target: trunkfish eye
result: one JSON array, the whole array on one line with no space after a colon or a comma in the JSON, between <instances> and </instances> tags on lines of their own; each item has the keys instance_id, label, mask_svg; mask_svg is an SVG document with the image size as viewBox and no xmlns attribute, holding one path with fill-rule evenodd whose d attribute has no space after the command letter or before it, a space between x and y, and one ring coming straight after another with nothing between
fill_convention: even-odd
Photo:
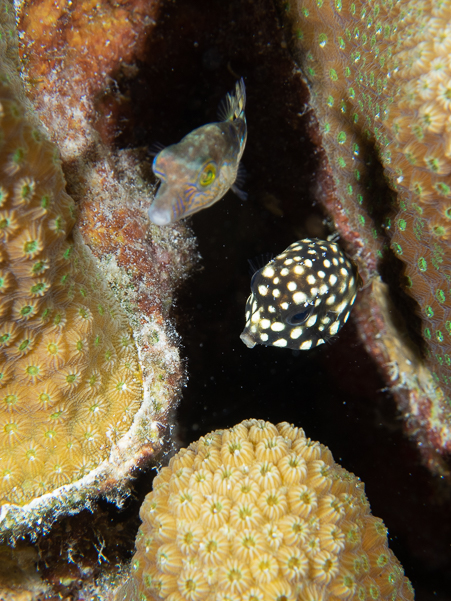
<instances>
[{"instance_id":1,"label":"trunkfish eye","mask_svg":"<svg viewBox=\"0 0 451 601\"><path fill-rule=\"evenodd\" d=\"M200 176L199 182L201 186L208 186L213 183L213 182L216 178L216 166L210 163L205 167L204 168Z\"/></svg>"},{"instance_id":2,"label":"trunkfish eye","mask_svg":"<svg viewBox=\"0 0 451 601\"><path fill-rule=\"evenodd\" d=\"M292 312L288 314L285 318L285 322L289 325L294 325L292 326L300 325L306 322L312 313L314 306L311 305L302 310L301 311L299 307L293 308Z\"/></svg>"}]
</instances>

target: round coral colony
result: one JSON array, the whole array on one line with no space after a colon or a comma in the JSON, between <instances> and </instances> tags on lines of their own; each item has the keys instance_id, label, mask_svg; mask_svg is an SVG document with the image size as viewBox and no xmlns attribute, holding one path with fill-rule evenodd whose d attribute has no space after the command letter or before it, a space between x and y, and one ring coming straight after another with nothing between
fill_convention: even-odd
<instances>
[{"instance_id":1,"label":"round coral colony","mask_svg":"<svg viewBox=\"0 0 451 601\"><path fill-rule=\"evenodd\" d=\"M399 562L388 547L386 528L381 520L371 515L363 484L358 478L335 463L328 448L307 438L302 430L285 422L276 425L252 418L228 430L215 431L181 450L157 476L141 508L142 524L138 533L130 578L116 593L116 601L333 601L348 599L413 600L414 592Z\"/></svg>"}]
</instances>

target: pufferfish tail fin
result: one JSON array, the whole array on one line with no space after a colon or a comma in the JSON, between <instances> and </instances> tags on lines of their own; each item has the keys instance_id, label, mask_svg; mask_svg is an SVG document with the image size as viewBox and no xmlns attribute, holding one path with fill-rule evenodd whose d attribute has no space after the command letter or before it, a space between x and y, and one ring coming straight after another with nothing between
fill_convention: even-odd
<instances>
[{"instance_id":1,"label":"pufferfish tail fin","mask_svg":"<svg viewBox=\"0 0 451 601\"><path fill-rule=\"evenodd\" d=\"M236 82L235 93L228 93L225 98L221 103L218 110L218 116L221 121L233 120L240 118L245 119L244 111L246 102L246 92L243 77L240 81Z\"/></svg>"}]
</instances>

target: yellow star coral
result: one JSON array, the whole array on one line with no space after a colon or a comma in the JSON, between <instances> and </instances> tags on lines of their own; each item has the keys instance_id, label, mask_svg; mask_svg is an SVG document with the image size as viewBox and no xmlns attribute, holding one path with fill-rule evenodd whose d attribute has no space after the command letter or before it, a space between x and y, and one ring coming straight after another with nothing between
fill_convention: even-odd
<instances>
[{"instance_id":1,"label":"yellow star coral","mask_svg":"<svg viewBox=\"0 0 451 601\"><path fill-rule=\"evenodd\" d=\"M361 481L335 463L331 453L325 446L306 438L302 429L283 423L276 425L260 420L247 420L229 430L213 432L179 452L154 480L153 491L148 494L141 508L142 523L137 538L131 578L116 594L117 601L295 601L321 601L345 599L413 600L413 590L398 561L388 547L386 528L380 519L372 517Z\"/></svg>"},{"instance_id":2,"label":"yellow star coral","mask_svg":"<svg viewBox=\"0 0 451 601\"><path fill-rule=\"evenodd\" d=\"M405 265L406 291L418 302L422 323L422 334L427 346L427 363L431 376L423 378L418 367L418 356L413 358L405 347L402 352L407 369L397 383L412 390L409 413L412 431L423 430L422 440L442 452L451 450L451 295L449 265L451 261L451 100L451 67L449 62L451 3L447 1L433 3L414 0L370 2L366 0L306 0L301 3L285 2L284 6L292 22L297 44L302 50L301 61L312 88L312 103L318 115L323 138L337 193L330 202L331 210L345 236L355 245L355 258L365 279L376 272L389 244L394 253ZM378 167L378 158L383 165L387 186ZM394 355L391 361L403 365L403 357Z\"/></svg>"},{"instance_id":3,"label":"yellow star coral","mask_svg":"<svg viewBox=\"0 0 451 601\"><path fill-rule=\"evenodd\" d=\"M100 279L92 258L80 238L72 233L75 217L74 203L65 191L65 182L56 150L29 118L21 100L17 98L14 76L3 63L0 72L0 335L0 502L22 505L41 495L85 476L108 458L112 448L128 430L141 403L142 387L136 348L124 315ZM2 43L9 36L4 29Z\"/></svg>"}]
</instances>

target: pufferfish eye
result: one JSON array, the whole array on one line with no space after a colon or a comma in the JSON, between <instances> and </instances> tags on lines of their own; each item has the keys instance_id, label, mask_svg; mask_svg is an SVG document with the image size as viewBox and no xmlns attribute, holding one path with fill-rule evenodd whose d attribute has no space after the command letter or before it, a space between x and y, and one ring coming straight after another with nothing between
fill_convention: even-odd
<instances>
[{"instance_id":1,"label":"pufferfish eye","mask_svg":"<svg viewBox=\"0 0 451 601\"><path fill-rule=\"evenodd\" d=\"M216 178L216 167L213 163L208 163L203 169L200 176L199 181L200 185L205 187L210 185Z\"/></svg>"},{"instance_id":2,"label":"pufferfish eye","mask_svg":"<svg viewBox=\"0 0 451 601\"><path fill-rule=\"evenodd\" d=\"M284 321L289 325L297 326L302 324L306 322L312 313L313 309L314 309L314 305L310 305L301 310L300 307L294 307L286 317Z\"/></svg>"}]
</instances>

